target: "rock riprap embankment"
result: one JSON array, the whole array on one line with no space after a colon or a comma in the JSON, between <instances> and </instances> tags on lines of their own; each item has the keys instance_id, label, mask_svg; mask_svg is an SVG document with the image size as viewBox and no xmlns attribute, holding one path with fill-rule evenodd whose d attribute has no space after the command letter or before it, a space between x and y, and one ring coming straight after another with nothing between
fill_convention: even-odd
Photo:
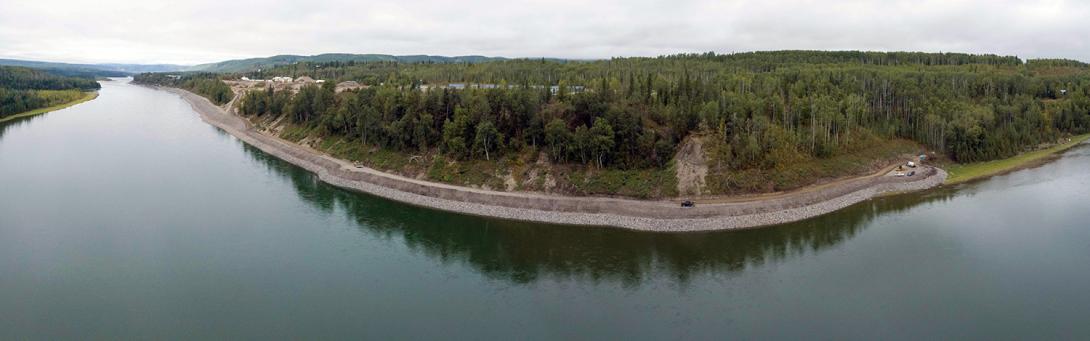
<instances>
[{"instance_id":1,"label":"rock riprap embankment","mask_svg":"<svg viewBox=\"0 0 1090 341\"><path fill-rule=\"evenodd\" d=\"M876 176L853 179L816 189L755 200L724 203L700 204L692 208L681 208L676 202L592 197L575 197L529 193L491 191L412 179L367 168L356 167L347 161L337 159L309 148L262 133L251 127L246 120L227 112L200 96L180 89L165 88L189 102L205 121L267 153L315 173L324 182L405 203L453 212L508 219L562 224L610 226L649 231L702 231L747 228L793 222L832 212L883 194L922 190L942 185L947 173L939 168L924 167L911 177Z\"/></svg>"}]
</instances>

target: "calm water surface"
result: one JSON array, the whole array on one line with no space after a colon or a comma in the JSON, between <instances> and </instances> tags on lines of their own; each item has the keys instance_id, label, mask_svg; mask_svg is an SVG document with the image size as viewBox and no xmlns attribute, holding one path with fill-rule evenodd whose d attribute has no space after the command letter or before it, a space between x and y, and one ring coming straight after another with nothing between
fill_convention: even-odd
<instances>
[{"instance_id":1,"label":"calm water surface","mask_svg":"<svg viewBox=\"0 0 1090 341\"><path fill-rule=\"evenodd\" d=\"M320 184L313 175L249 147L204 122L177 96L117 81L104 82L99 99L53 113L0 125L0 338L375 338L636 338L922 338L1087 338L1090 328L1090 146L1076 147L1051 164L959 188L869 201L837 213L794 224L740 232L657 234L608 229L530 224L450 214L409 206Z\"/></svg>"}]
</instances>

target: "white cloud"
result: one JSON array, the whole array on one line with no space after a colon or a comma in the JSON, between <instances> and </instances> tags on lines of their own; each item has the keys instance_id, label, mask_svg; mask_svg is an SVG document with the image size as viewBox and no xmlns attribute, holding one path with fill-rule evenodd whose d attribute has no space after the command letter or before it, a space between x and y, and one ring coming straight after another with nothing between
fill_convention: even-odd
<instances>
[{"instance_id":1,"label":"white cloud","mask_svg":"<svg viewBox=\"0 0 1090 341\"><path fill-rule=\"evenodd\" d=\"M1068 1L987 1L983 0L797 1L647 1L491 1L390 0L378 1L286 1L162 0L122 1L0 0L0 57L75 62L197 63L280 54L314 54L326 52L459 55L470 54L517 57L604 58L614 56L650 56L682 52L724 52L781 49L838 49L940 51L1011 54L1027 57L1063 57L1090 61L1089 33L1081 19L1090 18L1090 3Z\"/></svg>"}]
</instances>

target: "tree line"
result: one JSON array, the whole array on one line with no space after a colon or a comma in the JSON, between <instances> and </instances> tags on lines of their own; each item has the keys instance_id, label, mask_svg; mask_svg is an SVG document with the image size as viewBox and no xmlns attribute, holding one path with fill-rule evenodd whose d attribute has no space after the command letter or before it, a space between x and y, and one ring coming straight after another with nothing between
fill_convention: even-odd
<instances>
[{"instance_id":1,"label":"tree line","mask_svg":"<svg viewBox=\"0 0 1090 341\"><path fill-rule=\"evenodd\" d=\"M175 87L185 89L207 98L212 102L218 105L227 104L234 96L231 88L220 80L218 75L211 73L182 73L178 74L156 73L142 73L134 76L134 82L141 84L151 84Z\"/></svg>"}]
</instances>

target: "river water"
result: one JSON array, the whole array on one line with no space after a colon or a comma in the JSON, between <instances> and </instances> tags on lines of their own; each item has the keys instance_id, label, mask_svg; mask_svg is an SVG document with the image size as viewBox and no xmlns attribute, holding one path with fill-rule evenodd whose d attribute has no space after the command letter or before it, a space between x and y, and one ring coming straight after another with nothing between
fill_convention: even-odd
<instances>
[{"instance_id":1,"label":"river water","mask_svg":"<svg viewBox=\"0 0 1090 341\"><path fill-rule=\"evenodd\" d=\"M642 233L615 229L532 224L458 215L405 205L325 185L313 175L267 155L206 124L177 95L116 81L105 82L97 100L48 114L0 125L0 338L72 339L103 338L505 338L530 339L587 338L894 338L1086 338L1090 330L1090 146L1075 147L1053 163L965 186L871 200L830 215L797 223L756 230L681 234Z\"/></svg>"}]
</instances>

